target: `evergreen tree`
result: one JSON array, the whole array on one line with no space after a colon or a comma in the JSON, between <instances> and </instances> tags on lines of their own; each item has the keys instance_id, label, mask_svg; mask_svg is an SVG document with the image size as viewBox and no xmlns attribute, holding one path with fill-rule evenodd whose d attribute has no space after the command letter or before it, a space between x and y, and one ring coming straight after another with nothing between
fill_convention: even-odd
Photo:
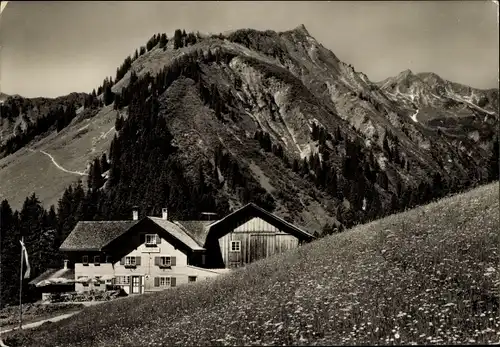
<instances>
[{"instance_id":1,"label":"evergreen tree","mask_svg":"<svg viewBox=\"0 0 500 347\"><path fill-rule=\"evenodd\" d=\"M488 177L490 181L497 180L499 179L499 169L500 171L499 164L500 156L499 141L498 137L496 137L493 143L493 147L492 154L489 160L489 177Z\"/></svg>"},{"instance_id":2,"label":"evergreen tree","mask_svg":"<svg viewBox=\"0 0 500 347\"><path fill-rule=\"evenodd\" d=\"M105 172L109 170L109 165L106 154L107 153L103 153L101 157L100 164L102 172Z\"/></svg>"},{"instance_id":3,"label":"evergreen tree","mask_svg":"<svg viewBox=\"0 0 500 347\"><path fill-rule=\"evenodd\" d=\"M47 227L50 229L57 229L58 224L56 211L54 205L51 205L47 214Z\"/></svg>"},{"instance_id":4,"label":"evergreen tree","mask_svg":"<svg viewBox=\"0 0 500 347\"><path fill-rule=\"evenodd\" d=\"M174 49L177 49L182 47L182 33L180 29L176 29L174 33Z\"/></svg>"},{"instance_id":5,"label":"evergreen tree","mask_svg":"<svg viewBox=\"0 0 500 347\"><path fill-rule=\"evenodd\" d=\"M0 295L0 307L6 306L5 304L15 301L17 296L19 286L18 271L19 266L15 266L18 257L17 246L19 238L19 234L17 228L18 223L17 216L17 212L14 214L7 200L3 200L0 205L0 230L1 234L0 241L0 284L1 288Z\"/></svg>"},{"instance_id":6,"label":"evergreen tree","mask_svg":"<svg viewBox=\"0 0 500 347\"><path fill-rule=\"evenodd\" d=\"M122 129L124 120L123 119L122 117L118 115L116 118L115 123L115 130L118 132Z\"/></svg>"},{"instance_id":7,"label":"evergreen tree","mask_svg":"<svg viewBox=\"0 0 500 347\"><path fill-rule=\"evenodd\" d=\"M162 48L166 46L168 41L167 39L167 35L164 33L162 34L161 35L159 43L159 47Z\"/></svg>"},{"instance_id":8,"label":"evergreen tree","mask_svg":"<svg viewBox=\"0 0 500 347\"><path fill-rule=\"evenodd\" d=\"M92 179L91 186L92 191L96 191L103 186L104 182L104 178L102 176L102 171L100 161L97 159L95 159L92 166L92 170L91 175Z\"/></svg>"},{"instance_id":9,"label":"evergreen tree","mask_svg":"<svg viewBox=\"0 0 500 347\"><path fill-rule=\"evenodd\" d=\"M105 106L106 106L110 104L114 101L114 94L111 90L111 84L109 83L104 87L103 102Z\"/></svg>"},{"instance_id":10,"label":"evergreen tree","mask_svg":"<svg viewBox=\"0 0 500 347\"><path fill-rule=\"evenodd\" d=\"M66 238L77 223L76 217L73 213L73 189L70 185L64 192L62 196L58 201L57 216L58 225L57 232L56 242L61 244L65 238Z\"/></svg>"}]
</instances>

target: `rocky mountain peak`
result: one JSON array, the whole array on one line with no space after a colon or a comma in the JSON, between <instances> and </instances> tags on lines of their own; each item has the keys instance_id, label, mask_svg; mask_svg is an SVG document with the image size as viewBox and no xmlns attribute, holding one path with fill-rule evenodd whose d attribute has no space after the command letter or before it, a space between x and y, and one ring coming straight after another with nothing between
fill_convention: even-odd
<instances>
[{"instance_id":1,"label":"rocky mountain peak","mask_svg":"<svg viewBox=\"0 0 500 347\"><path fill-rule=\"evenodd\" d=\"M295 28L292 30L300 33L301 33L305 35L310 36L310 35L304 24L301 24L299 25Z\"/></svg>"}]
</instances>

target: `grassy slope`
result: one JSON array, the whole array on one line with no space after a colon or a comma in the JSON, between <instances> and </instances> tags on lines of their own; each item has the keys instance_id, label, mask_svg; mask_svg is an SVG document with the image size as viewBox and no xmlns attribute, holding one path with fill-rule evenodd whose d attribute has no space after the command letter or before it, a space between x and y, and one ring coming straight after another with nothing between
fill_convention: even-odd
<instances>
[{"instance_id":1,"label":"grassy slope","mask_svg":"<svg viewBox=\"0 0 500 347\"><path fill-rule=\"evenodd\" d=\"M114 135L114 130L108 132L114 125L116 113L111 106L104 107L94 118L76 121L59 133L54 132L41 140L29 145L36 152L30 152L26 147L0 160L0 199L7 199L14 209L20 209L25 198L35 192L44 205L48 207L52 204L56 205L63 191L72 183L80 179L86 181L85 177L61 171L52 162L50 158L39 151L43 150L52 155L58 164L69 171L85 171L88 162L96 157L100 157L104 151L108 151L110 143Z\"/></svg>"},{"instance_id":2,"label":"grassy slope","mask_svg":"<svg viewBox=\"0 0 500 347\"><path fill-rule=\"evenodd\" d=\"M400 214L391 216L318 241L282 255L267 259L215 280L181 287L152 295L130 298L85 309L71 320L62 321L8 338L7 344L13 346L132 346L185 344L190 345L309 344L403 344L488 343L500 341L499 300L499 215L498 182Z\"/></svg>"}]
</instances>

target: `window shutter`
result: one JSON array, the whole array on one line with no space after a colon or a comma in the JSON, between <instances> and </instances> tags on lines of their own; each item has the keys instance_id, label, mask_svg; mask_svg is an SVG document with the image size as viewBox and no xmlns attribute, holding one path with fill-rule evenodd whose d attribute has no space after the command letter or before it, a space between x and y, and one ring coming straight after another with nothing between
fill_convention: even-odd
<instances>
[{"instance_id":1,"label":"window shutter","mask_svg":"<svg viewBox=\"0 0 500 347\"><path fill-rule=\"evenodd\" d=\"M155 287L159 287L159 277L155 277L154 280L154 285Z\"/></svg>"},{"instance_id":2,"label":"window shutter","mask_svg":"<svg viewBox=\"0 0 500 347\"><path fill-rule=\"evenodd\" d=\"M176 257L172 256L171 259L171 266L176 266Z\"/></svg>"},{"instance_id":3,"label":"window shutter","mask_svg":"<svg viewBox=\"0 0 500 347\"><path fill-rule=\"evenodd\" d=\"M176 277L171 277L171 287L176 287Z\"/></svg>"},{"instance_id":4,"label":"window shutter","mask_svg":"<svg viewBox=\"0 0 500 347\"><path fill-rule=\"evenodd\" d=\"M141 265L141 257L140 256L136 256L136 265Z\"/></svg>"},{"instance_id":5,"label":"window shutter","mask_svg":"<svg viewBox=\"0 0 500 347\"><path fill-rule=\"evenodd\" d=\"M156 244L161 244L161 239L159 235L157 233L156 235Z\"/></svg>"},{"instance_id":6,"label":"window shutter","mask_svg":"<svg viewBox=\"0 0 500 347\"><path fill-rule=\"evenodd\" d=\"M154 258L154 264L155 266L159 266L160 264L160 257L156 256Z\"/></svg>"},{"instance_id":7,"label":"window shutter","mask_svg":"<svg viewBox=\"0 0 500 347\"><path fill-rule=\"evenodd\" d=\"M120 264L120 265L124 265L125 263L125 257L123 257L122 259L121 257Z\"/></svg>"}]
</instances>

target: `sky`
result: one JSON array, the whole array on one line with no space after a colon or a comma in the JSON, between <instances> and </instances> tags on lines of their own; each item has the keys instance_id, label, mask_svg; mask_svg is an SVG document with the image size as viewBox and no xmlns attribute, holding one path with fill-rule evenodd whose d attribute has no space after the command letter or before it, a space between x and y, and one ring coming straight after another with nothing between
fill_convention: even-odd
<instances>
[{"instance_id":1,"label":"sky","mask_svg":"<svg viewBox=\"0 0 500 347\"><path fill-rule=\"evenodd\" d=\"M193 31L217 33L242 28L283 31L304 24L311 35L343 61L354 66L356 70L363 72L373 81L379 81L408 69L414 72L434 72L446 79L478 88L497 88L499 59L498 5L490 1L289 1L275 1L165 2L127 1L115 2L9 1L0 17L0 92L31 97L43 96L54 97L74 92L90 92L102 83L105 76L114 76L125 57L145 43L153 34L165 32L170 37L177 28Z\"/></svg>"}]
</instances>

